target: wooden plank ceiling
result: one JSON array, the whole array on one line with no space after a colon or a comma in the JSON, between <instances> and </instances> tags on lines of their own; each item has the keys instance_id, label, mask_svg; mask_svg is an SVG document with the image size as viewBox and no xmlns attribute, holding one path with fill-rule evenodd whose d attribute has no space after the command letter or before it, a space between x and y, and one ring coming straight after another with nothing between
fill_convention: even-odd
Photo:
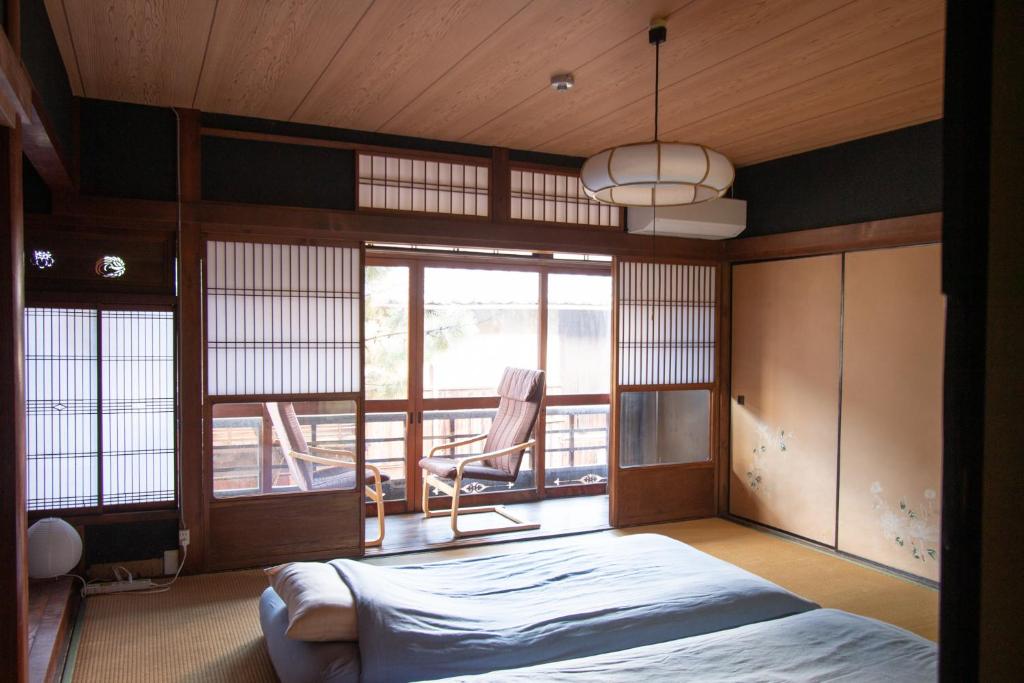
<instances>
[{"instance_id":1,"label":"wooden plank ceiling","mask_svg":"<svg viewBox=\"0 0 1024 683\"><path fill-rule=\"evenodd\" d=\"M941 118L945 6L943 0L398 0L44 0L76 95L405 135L582 156L618 144L652 137L654 55L645 35L651 17L667 17L669 41L662 47L661 126L663 140L698 141L721 150L741 166ZM564 94L550 90L549 77L559 72L573 72L577 87Z\"/></svg>"}]
</instances>

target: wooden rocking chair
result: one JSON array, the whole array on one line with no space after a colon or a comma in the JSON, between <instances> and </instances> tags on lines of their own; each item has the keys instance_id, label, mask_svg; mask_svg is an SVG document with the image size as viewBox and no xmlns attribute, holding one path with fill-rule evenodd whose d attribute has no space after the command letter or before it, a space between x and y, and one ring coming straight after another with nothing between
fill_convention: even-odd
<instances>
[{"instance_id":1,"label":"wooden rocking chair","mask_svg":"<svg viewBox=\"0 0 1024 683\"><path fill-rule=\"evenodd\" d=\"M269 415L293 480L302 491L354 488L356 481L356 455L350 451L308 445L303 435L292 402L268 402L263 405ZM365 494L376 503L378 523L378 537L372 541L365 541L365 547L381 546L384 536L385 526L383 482L390 478L381 472L377 466L366 463L365 468L365 480L373 479L373 486L365 485Z\"/></svg>"},{"instance_id":2,"label":"wooden rocking chair","mask_svg":"<svg viewBox=\"0 0 1024 683\"><path fill-rule=\"evenodd\" d=\"M457 537L526 530L539 528L540 524L528 522L514 515L502 506L492 506L460 508L459 503L463 479L474 479L504 482L516 482L525 449L535 446L536 440L529 438L535 426L544 392L544 372L539 370L506 368L498 390L500 398L498 410L488 433L432 448L428 456L420 460L419 465L423 471L422 504L426 518L450 515L453 534ZM511 521L512 525L486 529L460 530L458 526L458 514L472 514L494 512ZM429 490L432 486L452 496L451 510L429 510ZM438 457L437 453L485 440L484 452L478 455L465 456Z\"/></svg>"}]
</instances>

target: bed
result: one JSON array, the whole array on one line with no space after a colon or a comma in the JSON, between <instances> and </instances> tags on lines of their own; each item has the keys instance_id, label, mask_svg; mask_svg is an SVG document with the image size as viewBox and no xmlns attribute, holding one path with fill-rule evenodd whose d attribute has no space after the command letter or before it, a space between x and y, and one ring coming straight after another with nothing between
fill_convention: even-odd
<instances>
[{"instance_id":1,"label":"bed","mask_svg":"<svg viewBox=\"0 0 1024 683\"><path fill-rule=\"evenodd\" d=\"M934 683L937 679L937 649L935 644L897 627L837 610L819 609L773 620L683 639L582 658L484 674L445 679L450 682L500 681L506 683L546 681L563 682L601 681L699 681L703 683L795 681L889 681L905 683Z\"/></svg>"},{"instance_id":2,"label":"bed","mask_svg":"<svg viewBox=\"0 0 1024 683\"><path fill-rule=\"evenodd\" d=\"M474 674L587 656L688 637L805 612L819 607L772 583L679 542L660 535L642 534L611 538L605 535L568 540L558 546L427 564L384 567L351 560L336 560L331 563L354 595L359 634L358 649L350 643L307 643L284 637L284 606L270 588L261 601L261 619L272 661L283 683L305 683L309 681L413 681Z\"/></svg>"}]
</instances>

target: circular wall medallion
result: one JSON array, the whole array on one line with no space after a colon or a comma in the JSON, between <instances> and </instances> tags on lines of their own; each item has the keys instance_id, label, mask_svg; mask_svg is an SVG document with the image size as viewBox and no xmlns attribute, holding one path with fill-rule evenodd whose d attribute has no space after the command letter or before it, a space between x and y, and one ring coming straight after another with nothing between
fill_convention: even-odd
<instances>
[{"instance_id":1,"label":"circular wall medallion","mask_svg":"<svg viewBox=\"0 0 1024 683\"><path fill-rule=\"evenodd\" d=\"M124 260L117 256L109 256L104 256L97 260L95 268L96 274L106 278L118 278L124 276L126 269L126 265Z\"/></svg>"}]
</instances>

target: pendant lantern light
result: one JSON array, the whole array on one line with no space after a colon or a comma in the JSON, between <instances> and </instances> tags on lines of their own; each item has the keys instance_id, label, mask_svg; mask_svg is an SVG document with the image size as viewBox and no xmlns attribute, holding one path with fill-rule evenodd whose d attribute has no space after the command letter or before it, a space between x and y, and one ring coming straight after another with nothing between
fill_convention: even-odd
<instances>
[{"instance_id":1,"label":"pendant lantern light","mask_svg":"<svg viewBox=\"0 0 1024 683\"><path fill-rule=\"evenodd\" d=\"M658 113L660 77L660 47L667 37L667 30L663 21L655 21L649 29L649 41L655 48L654 141L626 144L604 150L588 158L581 169L581 179L585 193L591 198L601 203L630 207L670 206L692 204L722 197L732 184L735 176L734 166L724 155L703 145L692 143L664 142L658 139Z\"/></svg>"}]
</instances>

